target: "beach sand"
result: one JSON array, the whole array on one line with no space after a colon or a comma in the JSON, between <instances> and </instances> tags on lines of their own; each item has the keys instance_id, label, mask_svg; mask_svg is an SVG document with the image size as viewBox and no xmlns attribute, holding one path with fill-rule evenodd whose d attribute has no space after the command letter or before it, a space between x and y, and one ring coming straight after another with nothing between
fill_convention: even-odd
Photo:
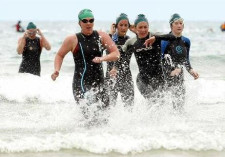
<instances>
[{"instance_id":1,"label":"beach sand","mask_svg":"<svg viewBox=\"0 0 225 157\"><path fill-rule=\"evenodd\" d=\"M55 152L33 152L13 153L0 153L0 157L224 157L225 155L225 151L216 151L212 150L208 151L196 151L174 150L170 150L160 149L158 150L153 150L145 152L139 153L132 153L124 155L122 154L117 153L101 154L90 153L88 152L76 150L66 150Z\"/></svg>"}]
</instances>

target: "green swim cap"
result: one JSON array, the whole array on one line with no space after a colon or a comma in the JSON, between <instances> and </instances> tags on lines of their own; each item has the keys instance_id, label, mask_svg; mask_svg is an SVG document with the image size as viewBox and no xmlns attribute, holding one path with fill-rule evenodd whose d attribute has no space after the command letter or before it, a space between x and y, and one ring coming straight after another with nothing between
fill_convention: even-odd
<instances>
[{"instance_id":1,"label":"green swim cap","mask_svg":"<svg viewBox=\"0 0 225 157\"><path fill-rule=\"evenodd\" d=\"M134 23L136 27L138 23L143 22L147 22L148 24L148 21L144 14L139 14L134 22Z\"/></svg>"},{"instance_id":2,"label":"green swim cap","mask_svg":"<svg viewBox=\"0 0 225 157\"><path fill-rule=\"evenodd\" d=\"M94 16L91 10L89 9L84 9L80 11L78 15L78 17L79 21L84 19L87 18L94 18Z\"/></svg>"},{"instance_id":3,"label":"green swim cap","mask_svg":"<svg viewBox=\"0 0 225 157\"><path fill-rule=\"evenodd\" d=\"M116 22L117 25L121 20L127 20L129 24L129 21L128 16L124 13L122 13L117 17Z\"/></svg>"},{"instance_id":4,"label":"green swim cap","mask_svg":"<svg viewBox=\"0 0 225 157\"><path fill-rule=\"evenodd\" d=\"M178 20L182 20L183 22L183 18L180 18L182 17L178 14L176 13L172 15L169 21L170 25L171 24L176 21Z\"/></svg>"},{"instance_id":5,"label":"green swim cap","mask_svg":"<svg viewBox=\"0 0 225 157\"><path fill-rule=\"evenodd\" d=\"M27 27L27 31L29 29L36 29L36 25L32 22L30 22Z\"/></svg>"}]
</instances>

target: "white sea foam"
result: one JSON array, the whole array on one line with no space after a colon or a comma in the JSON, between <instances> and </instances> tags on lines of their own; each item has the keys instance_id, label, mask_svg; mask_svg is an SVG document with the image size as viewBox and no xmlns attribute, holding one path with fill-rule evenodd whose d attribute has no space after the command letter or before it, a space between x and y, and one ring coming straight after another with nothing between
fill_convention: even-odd
<instances>
[{"instance_id":1,"label":"white sea foam","mask_svg":"<svg viewBox=\"0 0 225 157\"><path fill-rule=\"evenodd\" d=\"M89 112L88 117L84 117L81 108L84 104L78 105L75 103L72 92L72 82L74 66L72 55L68 54L65 58L59 77L56 81L52 81L50 76L54 68L54 57L65 36L79 31L78 25L74 28L75 22L41 22L37 23L52 45L51 52L43 51L41 57L42 70L41 77L34 76L29 74L18 74L18 69L22 58L16 52L16 46L18 38L22 35L15 32L12 27L13 23L9 22L0 24L0 34L3 38L0 38L0 123L0 152L28 152L55 151L63 149L78 149L98 153L118 152L123 154L148 151L148 150L164 148L168 150L195 150L199 151L208 150L215 150L219 151L225 149L225 113L225 72L224 68L225 54L224 38L225 34L220 32L219 28L219 23L206 23L190 22L185 23L185 29L184 34L191 39L192 45L190 56L192 65L200 74L199 80L195 80L185 71L186 100L183 112L175 111L172 107L172 99L169 93L166 94L164 101L148 102L143 98L135 86L135 102L133 107L124 107L119 96L117 105L106 110L99 110L98 104L94 104L84 111ZM169 26L167 22L151 22L152 31L169 32ZM132 58L131 65L134 81L138 71L134 58ZM96 29L100 28L107 31L109 28L109 23L96 23Z\"/></svg>"}]
</instances>

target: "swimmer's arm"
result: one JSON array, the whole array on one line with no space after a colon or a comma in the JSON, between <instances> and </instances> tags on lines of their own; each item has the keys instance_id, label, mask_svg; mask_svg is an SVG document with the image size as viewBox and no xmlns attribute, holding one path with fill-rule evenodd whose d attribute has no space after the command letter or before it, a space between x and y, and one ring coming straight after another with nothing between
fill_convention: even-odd
<instances>
[{"instance_id":1,"label":"swimmer's arm","mask_svg":"<svg viewBox=\"0 0 225 157\"><path fill-rule=\"evenodd\" d=\"M124 45L123 45L120 53L121 53L120 59L114 64L114 67L118 69L118 67L128 60L131 60L129 59L131 55L132 56L133 51L129 51L133 44L136 42L137 38L138 37L134 37L132 38L127 40Z\"/></svg>"},{"instance_id":2,"label":"swimmer's arm","mask_svg":"<svg viewBox=\"0 0 225 157\"><path fill-rule=\"evenodd\" d=\"M195 80L199 78L199 76L198 72L194 71L196 70L190 69L189 72L194 78Z\"/></svg>"},{"instance_id":3,"label":"swimmer's arm","mask_svg":"<svg viewBox=\"0 0 225 157\"><path fill-rule=\"evenodd\" d=\"M22 54L23 53L26 42L26 35L27 37L26 33L26 31L23 36L24 37L22 37L18 40L18 44L17 49L18 54Z\"/></svg>"},{"instance_id":4,"label":"swimmer's arm","mask_svg":"<svg viewBox=\"0 0 225 157\"><path fill-rule=\"evenodd\" d=\"M73 51L74 48L77 44L77 37L73 35L74 36L70 36L65 39L62 45L58 51L55 57L54 64L54 68L55 70L51 77L52 77L53 81L54 80L58 77L60 69L61 69L62 63L65 56L68 52Z\"/></svg>"},{"instance_id":5,"label":"swimmer's arm","mask_svg":"<svg viewBox=\"0 0 225 157\"><path fill-rule=\"evenodd\" d=\"M156 42L161 42L161 40L172 41L172 40L176 40L177 38L172 34L164 34L162 35L154 35L156 39Z\"/></svg>"},{"instance_id":6,"label":"swimmer's arm","mask_svg":"<svg viewBox=\"0 0 225 157\"><path fill-rule=\"evenodd\" d=\"M135 35L135 37L128 39L122 47L122 51L126 53L127 52L129 48L131 48L132 45L137 41L137 37Z\"/></svg>"},{"instance_id":7,"label":"swimmer's arm","mask_svg":"<svg viewBox=\"0 0 225 157\"><path fill-rule=\"evenodd\" d=\"M37 32L39 36L40 34L40 39L41 47L43 47L47 50L50 50L51 49L51 45L50 44L44 36L42 32L41 33L40 29L37 29Z\"/></svg>"},{"instance_id":8,"label":"swimmer's arm","mask_svg":"<svg viewBox=\"0 0 225 157\"><path fill-rule=\"evenodd\" d=\"M150 38L146 40L144 44L146 47L150 46L154 43L157 42L155 43L160 43L162 39L163 40L170 41L177 39L176 38L174 35L170 34L165 34L163 35L154 35L150 37Z\"/></svg>"},{"instance_id":9,"label":"swimmer's arm","mask_svg":"<svg viewBox=\"0 0 225 157\"><path fill-rule=\"evenodd\" d=\"M102 45L108 50L109 54L101 57L98 57L97 58L97 59L94 58L93 61L96 62L95 60L98 60L98 59L99 58L101 63L101 61L117 61L120 57L120 53L117 47L110 37L109 35L104 32L98 31L100 32L98 32L101 37Z\"/></svg>"}]
</instances>

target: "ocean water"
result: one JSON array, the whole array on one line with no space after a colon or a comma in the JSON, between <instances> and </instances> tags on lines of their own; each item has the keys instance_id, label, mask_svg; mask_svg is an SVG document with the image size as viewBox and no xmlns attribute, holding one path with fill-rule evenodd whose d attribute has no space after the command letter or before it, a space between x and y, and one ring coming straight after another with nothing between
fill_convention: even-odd
<instances>
[{"instance_id":1,"label":"ocean water","mask_svg":"<svg viewBox=\"0 0 225 157\"><path fill-rule=\"evenodd\" d=\"M185 73L186 99L184 108L184 112L180 113L173 110L171 101L171 97L168 92L162 105L161 100L154 102L146 102L135 86L135 102L133 108L128 108L124 107L119 98L116 106L113 106L106 110L98 110L98 104L91 105L88 109L89 117L85 119L79 106L75 102L72 93L72 82L74 65L71 52L65 57L60 74L57 80L53 82L50 77L54 69L54 58L56 53L66 36L80 31L77 22L48 22L40 21L36 23L53 47L51 51L42 50L41 59L41 77L34 76L29 74L19 74L18 71L22 58L16 51L18 38L23 35L14 31L13 22L0 22L0 69L0 157L26 157L30 156L37 157L57 157L61 156L70 157L74 156L87 157L107 156L166 157L215 156L219 157L225 156L225 52L225 34L219 30L220 22L185 22L185 26L184 35L190 38L192 44L190 54L191 63L194 69L199 72L200 76L199 80L195 80L187 73ZM165 22L154 21L150 23L150 31L166 33L169 32L169 24ZM110 22L95 22L95 29L101 29L107 32L110 27ZM138 71L137 66L133 57L131 65L134 82ZM134 36L130 31L129 36ZM26 25L27 21L22 23Z\"/></svg>"}]
</instances>

